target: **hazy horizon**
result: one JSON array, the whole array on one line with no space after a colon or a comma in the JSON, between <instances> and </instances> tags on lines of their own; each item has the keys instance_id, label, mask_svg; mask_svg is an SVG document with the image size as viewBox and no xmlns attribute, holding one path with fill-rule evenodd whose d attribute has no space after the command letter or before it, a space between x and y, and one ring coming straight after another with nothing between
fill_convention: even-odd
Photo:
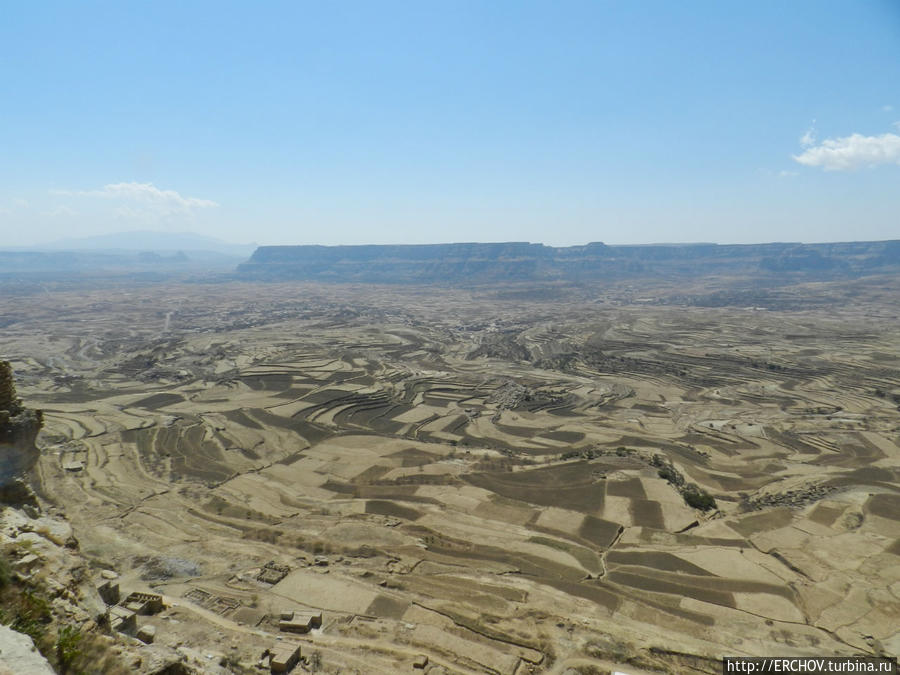
<instances>
[{"instance_id":1,"label":"hazy horizon","mask_svg":"<svg viewBox=\"0 0 900 675\"><path fill-rule=\"evenodd\" d=\"M104 233L82 237L66 237L46 242L13 246L0 245L0 250L22 249L26 250L57 249L61 250L70 245L74 248L90 249L90 242L135 235L136 240L145 235L173 237L177 240L196 240L198 248L202 248L204 240L211 245L216 244L235 248L242 247L252 248L264 246L330 246L419 245L411 242L395 242L375 243L363 241L341 244L322 244L315 242L262 242L234 241L189 231L167 232L163 230L136 230ZM640 243L625 242L619 243L600 241L587 241L559 244L554 244L543 241L515 240L454 240L423 242L423 245L519 243L539 244L552 247L576 247L596 243L622 247L635 246L744 245L769 244L832 244L865 241L857 239L814 241L806 241L782 239L766 241L652 241ZM141 248L164 250L162 246L147 245ZM900 241L900 237L892 237L874 241ZM116 248L118 247L105 244L96 248ZM183 248L176 243L171 250ZM131 245L123 245L118 248L129 249Z\"/></svg>"}]
</instances>

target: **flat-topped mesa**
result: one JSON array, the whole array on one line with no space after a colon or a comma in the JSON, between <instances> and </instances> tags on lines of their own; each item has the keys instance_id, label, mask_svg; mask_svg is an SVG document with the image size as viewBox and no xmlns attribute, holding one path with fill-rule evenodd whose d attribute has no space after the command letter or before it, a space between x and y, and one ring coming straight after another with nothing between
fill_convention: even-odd
<instances>
[{"instance_id":1,"label":"flat-topped mesa","mask_svg":"<svg viewBox=\"0 0 900 675\"><path fill-rule=\"evenodd\" d=\"M407 245L357 245L335 246L304 245L296 246L264 246L257 248L251 259L260 262L295 262L334 263L352 261L368 262L380 260L423 260L517 259L547 256L553 249L544 245L524 242L507 242L503 243L462 243Z\"/></svg>"},{"instance_id":2,"label":"flat-topped mesa","mask_svg":"<svg viewBox=\"0 0 900 675\"><path fill-rule=\"evenodd\" d=\"M698 277L711 275L800 276L819 279L851 277L866 274L900 271L900 241L821 244L779 243L742 245L695 244L610 246L597 242L580 246L554 247L524 242L409 245L307 246L260 246L248 261L237 268L237 276L244 279L278 281L283 280L336 281L379 283L474 283L532 281L584 281L621 278Z\"/></svg>"},{"instance_id":3,"label":"flat-topped mesa","mask_svg":"<svg viewBox=\"0 0 900 675\"><path fill-rule=\"evenodd\" d=\"M552 248L525 242L473 243L406 245L311 246L271 246L258 248L248 262L238 267L238 275L244 278L267 280L298 279L307 280L400 283L421 283L535 279L547 276L546 262L552 260Z\"/></svg>"},{"instance_id":4,"label":"flat-topped mesa","mask_svg":"<svg viewBox=\"0 0 900 675\"><path fill-rule=\"evenodd\" d=\"M41 410L30 410L22 406L21 401L17 398L14 377L11 365L8 361L0 361L0 502L16 502L28 499L27 489L23 492L24 485L20 480L31 470L40 455L35 442L43 423L43 416Z\"/></svg>"}]
</instances>

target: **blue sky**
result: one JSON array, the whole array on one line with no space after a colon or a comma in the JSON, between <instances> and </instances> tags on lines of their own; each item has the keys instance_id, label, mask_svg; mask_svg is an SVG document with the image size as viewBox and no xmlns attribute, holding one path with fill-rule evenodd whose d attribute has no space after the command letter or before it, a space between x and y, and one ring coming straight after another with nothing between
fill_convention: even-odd
<instances>
[{"instance_id":1,"label":"blue sky","mask_svg":"<svg viewBox=\"0 0 900 675\"><path fill-rule=\"evenodd\" d=\"M4 2L0 35L0 247L127 230L192 231L235 242L339 244L525 240L560 245L586 243L817 241L900 238L900 3L893 0L584 2L183 2Z\"/></svg>"}]
</instances>

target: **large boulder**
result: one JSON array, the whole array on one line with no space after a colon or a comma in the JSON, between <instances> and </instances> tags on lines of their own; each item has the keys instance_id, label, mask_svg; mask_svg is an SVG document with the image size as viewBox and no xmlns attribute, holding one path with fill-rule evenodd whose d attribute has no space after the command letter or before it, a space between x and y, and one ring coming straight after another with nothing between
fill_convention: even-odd
<instances>
[{"instance_id":1,"label":"large boulder","mask_svg":"<svg viewBox=\"0 0 900 675\"><path fill-rule=\"evenodd\" d=\"M0 675L55 675L54 671L47 660L38 652L31 638L27 635L15 631L4 625L0 625Z\"/></svg>"}]
</instances>

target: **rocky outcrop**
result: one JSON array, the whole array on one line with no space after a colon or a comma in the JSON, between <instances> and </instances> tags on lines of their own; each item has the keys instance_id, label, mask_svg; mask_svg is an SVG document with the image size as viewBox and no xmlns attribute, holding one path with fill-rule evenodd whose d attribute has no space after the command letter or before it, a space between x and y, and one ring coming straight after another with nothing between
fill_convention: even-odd
<instances>
[{"instance_id":1,"label":"rocky outcrop","mask_svg":"<svg viewBox=\"0 0 900 675\"><path fill-rule=\"evenodd\" d=\"M610 246L597 242L585 245L559 248L523 242L376 246L270 246L258 248L247 262L238 267L237 276L244 279L273 281L288 280L336 281L374 283L480 283L526 281L583 281L636 278L673 277L689 278L710 275L738 275L762 277L796 277L820 279L854 276L900 270L900 241L820 244L776 243L752 245L725 245L707 244Z\"/></svg>"},{"instance_id":2,"label":"rocky outcrop","mask_svg":"<svg viewBox=\"0 0 900 675\"><path fill-rule=\"evenodd\" d=\"M13 373L10 363L6 361L0 361L0 503L20 503L32 501L33 497L22 480L35 464L39 455L35 442L43 423L42 411L26 409L17 397Z\"/></svg>"},{"instance_id":3,"label":"rocky outcrop","mask_svg":"<svg viewBox=\"0 0 900 675\"><path fill-rule=\"evenodd\" d=\"M109 608L98 590L105 582L117 579L118 574L107 568L97 569L81 555L71 527L58 508L52 507L44 512L30 508L3 507L0 511L0 565L4 571L0 578L0 603L6 622L14 626L34 627L35 620L39 624L31 637L0 626L0 675L30 673L37 675L56 672L81 673L127 672L142 675L186 675L205 673L224 675L227 671L199 655L164 645L145 645L113 629ZM59 637L65 633L75 637L68 651L61 651Z\"/></svg>"}]
</instances>

